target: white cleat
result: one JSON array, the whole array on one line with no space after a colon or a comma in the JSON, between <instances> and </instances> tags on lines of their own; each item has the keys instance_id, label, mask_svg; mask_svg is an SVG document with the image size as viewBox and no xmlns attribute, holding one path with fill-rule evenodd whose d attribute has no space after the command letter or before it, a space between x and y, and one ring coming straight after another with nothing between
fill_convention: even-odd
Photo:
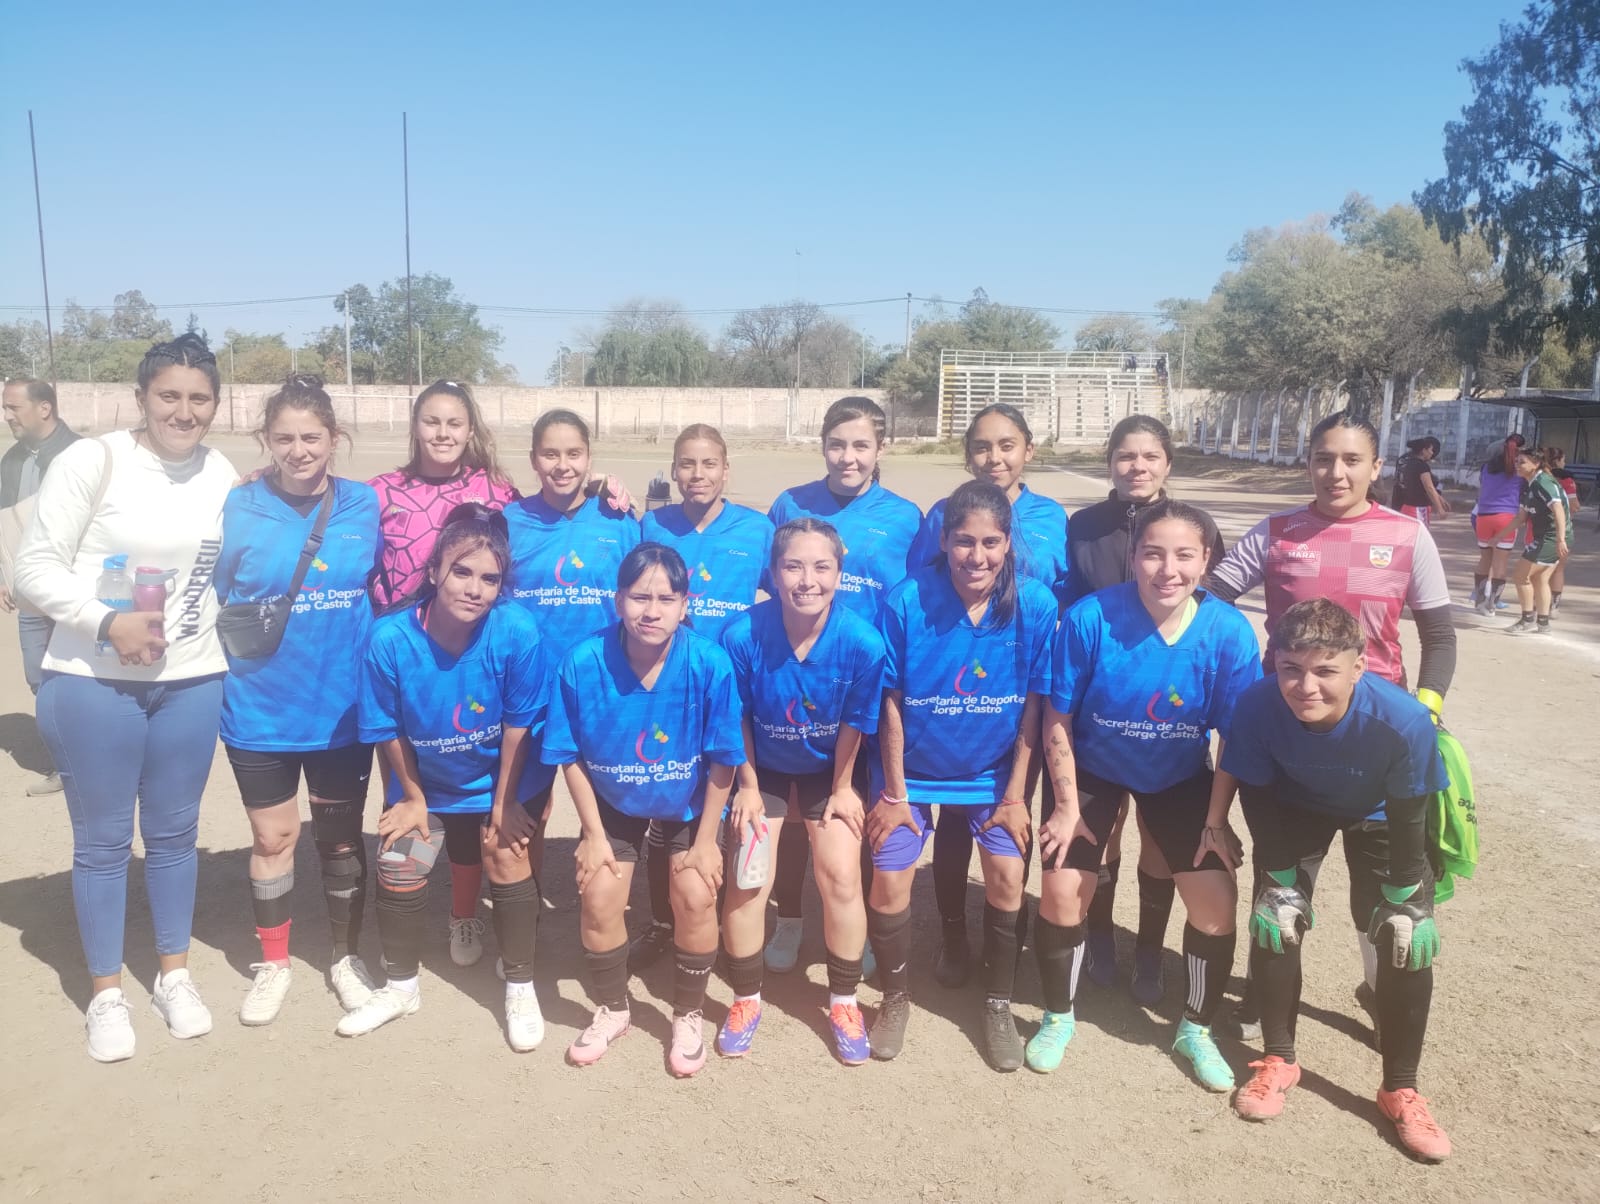
<instances>
[{"instance_id":1,"label":"white cleat","mask_svg":"<svg viewBox=\"0 0 1600 1204\"><path fill-rule=\"evenodd\" d=\"M508 987L505 999L506 1032L509 1045L515 1052L529 1052L537 1048L545 1037L545 1023L537 997L529 983L527 989L514 992Z\"/></svg>"},{"instance_id":2,"label":"white cleat","mask_svg":"<svg viewBox=\"0 0 1600 1204\"><path fill-rule=\"evenodd\" d=\"M329 981L344 1011L350 1013L364 1005L374 993L375 986L368 970L358 956L348 955L333 963L329 970Z\"/></svg>"},{"instance_id":3,"label":"white cleat","mask_svg":"<svg viewBox=\"0 0 1600 1204\"><path fill-rule=\"evenodd\" d=\"M367 1001L339 1021L335 1031L342 1036L358 1036L367 1034L392 1021L414 1014L420 1008L420 991L404 992L387 985L374 991Z\"/></svg>"},{"instance_id":4,"label":"white cleat","mask_svg":"<svg viewBox=\"0 0 1600 1204\"><path fill-rule=\"evenodd\" d=\"M247 1026L261 1026L269 1024L276 1018L291 986L291 970L288 964L269 962L253 964L251 968L255 973L255 978L241 1005L239 1014L241 1023Z\"/></svg>"}]
</instances>

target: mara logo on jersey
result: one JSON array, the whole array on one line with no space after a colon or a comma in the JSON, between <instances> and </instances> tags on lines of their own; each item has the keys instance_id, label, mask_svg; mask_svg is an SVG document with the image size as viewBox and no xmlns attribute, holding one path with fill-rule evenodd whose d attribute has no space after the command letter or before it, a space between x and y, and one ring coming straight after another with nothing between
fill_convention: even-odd
<instances>
[{"instance_id":1,"label":"mara logo on jersey","mask_svg":"<svg viewBox=\"0 0 1600 1204\"><path fill-rule=\"evenodd\" d=\"M639 760L646 764L657 764L665 758L665 752L653 757L646 755L646 744L667 744L670 738L657 724L651 723L648 729L642 729L636 741L636 754Z\"/></svg>"},{"instance_id":2,"label":"mara logo on jersey","mask_svg":"<svg viewBox=\"0 0 1600 1204\"><path fill-rule=\"evenodd\" d=\"M570 549L567 554L557 560L554 571L554 576L557 583L564 586L571 586L579 582L566 580L563 574L563 569L569 565L574 569L582 570L585 566L583 562L575 550Z\"/></svg>"},{"instance_id":3,"label":"mara logo on jersey","mask_svg":"<svg viewBox=\"0 0 1600 1204\"><path fill-rule=\"evenodd\" d=\"M1371 545L1368 550L1369 561L1372 567L1380 569L1387 568L1392 562L1394 549L1393 545Z\"/></svg>"},{"instance_id":4,"label":"mara logo on jersey","mask_svg":"<svg viewBox=\"0 0 1600 1204\"><path fill-rule=\"evenodd\" d=\"M486 707L469 696L465 702L457 705L452 716L452 722L456 731L465 734L473 731L481 726L481 720L472 721L485 713ZM464 725L462 721L463 710L467 711L468 724Z\"/></svg>"},{"instance_id":5,"label":"mara logo on jersey","mask_svg":"<svg viewBox=\"0 0 1600 1204\"><path fill-rule=\"evenodd\" d=\"M797 707L801 708L802 712L815 712L817 708L815 703L803 694L801 697L790 701L785 711L785 717L792 726L799 727L805 727L810 725L811 721L809 717L803 713L797 717L796 712Z\"/></svg>"},{"instance_id":6,"label":"mara logo on jersey","mask_svg":"<svg viewBox=\"0 0 1600 1204\"><path fill-rule=\"evenodd\" d=\"M963 681L970 672L972 681L982 680L988 676L987 670L983 668L978 658L975 657L969 665L965 665L958 671L953 684L953 688L958 695L971 696L978 693L979 687L975 685L971 688L964 688Z\"/></svg>"},{"instance_id":7,"label":"mara logo on jersey","mask_svg":"<svg viewBox=\"0 0 1600 1204\"><path fill-rule=\"evenodd\" d=\"M1173 708L1181 708L1186 704L1174 685L1169 684L1164 691L1159 690L1153 694L1147 705L1147 715L1151 721L1156 723L1167 722L1157 713L1157 709L1163 700Z\"/></svg>"},{"instance_id":8,"label":"mara logo on jersey","mask_svg":"<svg viewBox=\"0 0 1600 1204\"><path fill-rule=\"evenodd\" d=\"M1304 543L1299 543L1295 547L1284 549L1284 555L1290 559L1313 561L1318 559L1319 553Z\"/></svg>"}]
</instances>

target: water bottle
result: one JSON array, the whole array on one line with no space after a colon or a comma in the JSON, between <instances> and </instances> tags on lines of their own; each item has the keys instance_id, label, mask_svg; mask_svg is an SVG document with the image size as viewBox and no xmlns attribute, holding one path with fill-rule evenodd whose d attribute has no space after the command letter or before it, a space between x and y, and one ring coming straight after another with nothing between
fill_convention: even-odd
<instances>
[{"instance_id":1,"label":"water bottle","mask_svg":"<svg viewBox=\"0 0 1600 1204\"><path fill-rule=\"evenodd\" d=\"M770 834L768 824L764 818L759 818L744 827L738 848L735 881L740 890L750 890L760 888L767 883L770 871Z\"/></svg>"},{"instance_id":2,"label":"water bottle","mask_svg":"<svg viewBox=\"0 0 1600 1204\"><path fill-rule=\"evenodd\" d=\"M124 554L104 558L102 566L103 570L97 581L96 596L115 611L126 613L134 611L134 586L126 571L128 557ZM107 655L112 651L109 642L99 642L97 646L97 655Z\"/></svg>"},{"instance_id":3,"label":"water bottle","mask_svg":"<svg viewBox=\"0 0 1600 1204\"><path fill-rule=\"evenodd\" d=\"M647 488L645 506L646 511L651 511L668 505L671 501L671 492L669 483L663 473L658 472Z\"/></svg>"},{"instance_id":4,"label":"water bottle","mask_svg":"<svg viewBox=\"0 0 1600 1204\"><path fill-rule=\"evenodd\" d=\"M176 570L164 570L147 566L140 566L135 569L132 594L133 610L163 614L168 596L175 587ZM152 629L158 633L164 635L164 620L152 623Z\"/></svg>"}]
</instances>

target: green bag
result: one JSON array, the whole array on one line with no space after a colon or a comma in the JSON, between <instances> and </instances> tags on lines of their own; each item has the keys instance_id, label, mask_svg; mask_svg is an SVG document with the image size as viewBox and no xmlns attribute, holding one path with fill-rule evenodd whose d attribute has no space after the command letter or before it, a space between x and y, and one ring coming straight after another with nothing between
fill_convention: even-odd
<instances>
[{"instance_id":1,"label":"green bag","mask_svg":"<svg viewBox=\"0 0 1600 1204\"><path fill-rule=\"evenodd\" d=\"M1477 820L1470 766L1464 749L1458 739L1441 726L1438 731L1438 747L1449 777L1450 786L1434 794L1429 810L1427 824L1429 854L1436 879L1434 903L1443 903L1454 896L1456 877L1471 879L1477 867L1479 856Z\"/></svg>"}]
</instances>

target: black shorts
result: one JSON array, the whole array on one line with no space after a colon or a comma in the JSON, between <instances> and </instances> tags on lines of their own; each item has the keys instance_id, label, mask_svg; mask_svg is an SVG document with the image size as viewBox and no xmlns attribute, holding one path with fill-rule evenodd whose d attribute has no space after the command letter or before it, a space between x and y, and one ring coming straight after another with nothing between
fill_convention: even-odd
<instances>
[{"instance_id":1,"label":"black shorts","mask_svg":"<svg viewBox=\"0 0 1600 1204\"><path fill-rule=\"evenodd\" d=\"M789 814L792 791L798 815L803 819L818 821L822 820L832 789L833 774L831 769L805 774L790 774L758 767L757 772L759 787L765 806L765 814L769 819L784 818Z\"/></svg>"},{"instance_id":2,"label":"black shorts","mask_svg":"<svg viewBox=\"0 0 1600 1204\"><path fill-rule=\"evenodd\" d=\"M1300 806L1273 793L1273 788L1241 788L1241 806L1253 843L1252 854L1255 882L1252 898L1259 891L1269 860L1282 868L1292 864L1298 868L1297 885L1309 900L1313 897L1319 871L1336 833L1342 835L1350 886L1349 908L1352 921L1358 932L1367 932L1374 911L1382 901L1382 886L1388 881L1390 844L1387 819L1354 819ZM1433 870L1424 867L1422 889L1431 900L1434 887ZM1276 843L1273 851L1266 848L1269 841Z\"/></svg>"},{"instance_id":3,"label":"black shorts","mask_svg":"<svg viewBox=\"0 0 1600 1204\"><path fill-rule=\"evenodd\" d=\"M443 825L446 854L452 865L470 866L482 864L482 828L488 824L491 811L460 813L436 813ZM547 789L532 799L523 801L521 805L530 818L541 831L552 793Z\"/></svg>"},{"instance_id":4,"label":"black shorts","mask_svg":"<svg viewBox=\"0 0 1600 1204\"><path fill-rule=\"evenodd\" d=\"M669 857L689 850L694 841L701 817L683 821L646 818L623 813L597 797L596 801L603 827L611 846L615 859L620 863L637 863L644 860L646 843L657 853L664 849Z\"/></svg>"},{"instance_id":5,"label":"black shorts","mask_svg":"<svg viewBox=\"0 0 1600 1204\"><path fill-rule=\"evenodd\" d=\"M355 744L339 748L298 752L264 752L224 746L245 807L250 809L275 806L297 798L303 773L309 795L328 802L365 802L372 770L373 747L366 744Z\"/></svg>"},{"instance_id":6,"label":"black shorts","mask_svg":"<svg viewBox=\"0 0 1600 1204\"><path fill-rule=\"evenodd\" d=\"M1091 872L1099 870L1103 849L1116 822L1124 796L1131 794L1146 829L1174 873L1228 869L1215 853L1209 853L1198 868L1193 863L1203 835L1214 773L1208 768L1190 778L1159 791L1141 792L1099 777L1078 766L1075 776L1082 818L1099 843L1093 844L1079 837L1070 843L1066 857L1067 868ZM1053 792L1046 792L1042 810L1042 820L1048 820L1057 806Z\"/></svg>"}]
</instances>

